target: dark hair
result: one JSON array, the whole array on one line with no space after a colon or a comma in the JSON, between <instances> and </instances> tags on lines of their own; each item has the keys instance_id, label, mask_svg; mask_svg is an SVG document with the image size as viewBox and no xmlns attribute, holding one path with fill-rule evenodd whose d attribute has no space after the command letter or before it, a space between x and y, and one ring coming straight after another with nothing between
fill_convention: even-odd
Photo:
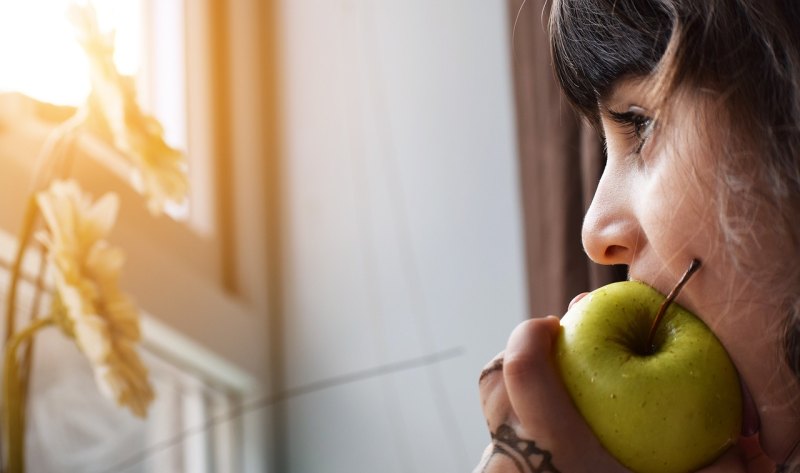
<instances>
[{"instance_id":1,"label":"dark hair","mask_svg":"<svg viewBox=\"0 0 800 473\"><path fill-rule=\"evenodd\" d=\"M613 83L622 77L632 75L646 75L652 73L666 51L673 28L673 21L659 2L629 1L616 2L612 0L585 1L569 0L553 3L550 17L551 49L556 76L568 99L579 111L593 122L597 122L598 102L609 90Z\"/></svg>"},{"instance_id":2,"label":"dark hair","mask_svg":"<svg viewBox=\"0 0 800 473\"><path fill-rule=\"evenodd\" d=\"M737 230L732 208L726 206L732 201L750 203L751 212L767 212L775 227L787 241L787 258L782 262L784 274L773 275L782 282L781 297L788 313L783 350L789 367L800 377L800 222L800 53L800 0L553 0L550 19L551 49L556 76L569 101L594 124L598 122L598 103L618 79L630 76L653 75L659 79L657 93L662 103L683 86L702 88L728 117L729 129L725 137L726 146L720 150L720 216L723 230L733 233ZM750 229L741 228L742 235Z\"/></svg>"},{"instance_id":3,"label":"dark hair","mask_svg":"<svg viewBox=\"0 0 800 473\"><path fill-rule=\"evenodd\" d=\"M798 48L800 41L800 1L787 0L556 0L550 13L551 49L557 78L570 101L588 118L595 120L598 101L618 78L630 75L647 75L658 71L665 77L666 93L686 83L717 91L731 112L745 111L758 112L758 128L767 128L779 133L798 123Z\"/></svg>"}]
</instances>

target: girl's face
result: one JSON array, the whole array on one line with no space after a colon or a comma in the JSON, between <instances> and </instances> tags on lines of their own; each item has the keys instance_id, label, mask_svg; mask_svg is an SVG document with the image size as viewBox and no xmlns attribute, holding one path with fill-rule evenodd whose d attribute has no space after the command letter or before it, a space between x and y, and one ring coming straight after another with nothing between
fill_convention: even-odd
<instances>
[{"instance_id":1,"label":"girl's face","mask_svg":"<svg viewBox=\"0 0 800 473\"><path fill-rule=\"evenodd\" d=\"M719 144L725 119L713 112L711 102L699 91L683 91L670 100L664 119L653 120L655 101L646 93L654 87L653 78L622 79L600 103L601 120L607 143L607 165L583 226L583 244L588 255L599 264L628 264L630 278L646 282L666 295L677 282L693 258L701 259L703 265L681 292L678 301L705 321L728 350L754 400L745 410L745 419L760 418L760 437L763 449L774 461L783 462L800 437L800 387L783 360L782 343L783 315L774 296L752 270L736 269L787 263L781 252L781 242L770 236L769 223L747 211L737 215L735 193L722 200L717 190L720 183L718 161L723 158ZM729 235L722 231L719 214L723 207L732 214L748 240L737 242L735 256ZM753 432L758 426L754 420L746 420L742 430Z\"/></svg>"}]
</instances>

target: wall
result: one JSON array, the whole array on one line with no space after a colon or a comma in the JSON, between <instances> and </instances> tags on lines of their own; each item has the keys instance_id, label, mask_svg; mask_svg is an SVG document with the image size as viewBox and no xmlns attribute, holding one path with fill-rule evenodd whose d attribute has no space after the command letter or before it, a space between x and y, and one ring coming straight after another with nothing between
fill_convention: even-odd
<instances>
[{"instance_id":1,"label":"wall","mask_svg":"<svg viewBox=\"0 0 800 473\"><path fill-rule=\"evenodd\" d=\"M510 37L505 2L480 0L412 0L401 2L366 0L286 0L279 5L282 126L283 277L282 308L285 400L279 405L278 471L289 473L471 471L488 439L477 395L477 375L484 364L502 348L509 332L527 313L508 45Z\"/></svg>"}]
</instances>

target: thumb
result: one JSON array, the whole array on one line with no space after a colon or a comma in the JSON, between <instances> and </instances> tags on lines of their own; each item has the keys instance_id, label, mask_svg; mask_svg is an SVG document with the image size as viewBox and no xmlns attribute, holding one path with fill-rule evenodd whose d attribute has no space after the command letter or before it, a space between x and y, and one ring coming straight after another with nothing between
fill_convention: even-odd
<instances>
[{"instance_id":1,"label":"thumb","mask_svg":"<svg viewBox=\"0 0 800 473\"><path fill-rule=\"evenodd\" d=\"M529 320L519 325L510 337L505 351L503 373L509 401L519 421L519 433L527 438L536 439L539 444L552 452L562 470L575 472L594 471L612 472L627 471L607 453L575 407L554 364L553 354L556 341L561 329L558 318L551 317Z\"/></svg>"},{"instance_id":2,"label":"thumb","mask_svg":"<svg viewBox=\"0 0 800 473\"><path fill-rule=\"evenodd\" d=\"M571 424L563 421L558 405L562 403L570 403L568 396L560 378L554 367L552 356L553 348L560 329L560 324L556 317L551 316L545 318L531 319L517 326L510 337L505 351L503 373L509 399L513 409L524 425L549 425L551 429L556 426Z\"/></svg>"}]
</instances>

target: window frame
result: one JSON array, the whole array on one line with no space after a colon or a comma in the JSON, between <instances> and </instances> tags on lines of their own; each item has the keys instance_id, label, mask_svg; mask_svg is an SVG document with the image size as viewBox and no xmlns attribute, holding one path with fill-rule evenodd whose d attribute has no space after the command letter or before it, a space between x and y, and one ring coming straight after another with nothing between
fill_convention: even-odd
<instances>
[{"instance_id":1,"label":"window frame","mask_svg":"<svg viewBox=\"0 0 800 473\"><path fill-rule=\"evenodd\" d=\"M82 135L75 143L79 154L73 174L95 199L110 189L120 194L120 214L110 239L127 253L121 284L135 299L142 310L143 349L187 369L203 379L234 391L241 406L258 406L238 414L236 431L242 471L279 471L280 458L275 449L275 431L281 430L281 417L267 400L280 398L281 381L280 278L280 152L278 114L277 49L276 2L253 0L183 0L185 8L187 57L186 63L189 152L205 154L204 166L190 168L190 181L208 187L214 195L192 196L192 205L206 205L209 212L205 230L148 213L143 199L129 187L121 156L94 136ZM48 106L16 94L0 95L0 203L0 261L13 261L20 224L36 166L34 157L53 128L70 113L70 109ZM33 278L38 268L32 258L25 264L27 277Z\"/></svg>"}]
</instances>

